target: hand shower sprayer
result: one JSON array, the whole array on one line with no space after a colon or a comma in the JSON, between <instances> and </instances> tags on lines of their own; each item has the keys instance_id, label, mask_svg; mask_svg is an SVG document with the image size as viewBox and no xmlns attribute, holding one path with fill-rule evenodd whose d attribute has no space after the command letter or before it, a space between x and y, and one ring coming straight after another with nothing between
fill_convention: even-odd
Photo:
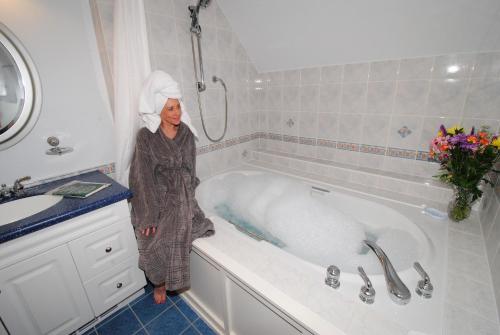
<instances>
[{"instance_id":1,"label":"hand shower sprayer","mask_svg":"<svg viewBox=\"0 0 500 335\"><path fill-rule=\"evenodd\" d=\"M215 76L211 77L214 83L220 82L224 89L225 95L225 120L223 133L220 137L215 139L209 136L206 129L202 111L202 107L200 93L206 90L206 85L204 79L202 52L201 43L201 26L199 25L198 18L200 7L206 8L210 2L210 0L199 0L197 5L188 6L190 13L191 21L191 25L190 29L191 33L191 40L193 60L194 69L196 81L198 103L203 130L208 139L213 142L218 142L225 136L227 129L227 115L228 111L227 90L226 85L222 79ZM197 39L198 61L198 67L197 64L194 37Z\"/></svg>"}]
</instances>

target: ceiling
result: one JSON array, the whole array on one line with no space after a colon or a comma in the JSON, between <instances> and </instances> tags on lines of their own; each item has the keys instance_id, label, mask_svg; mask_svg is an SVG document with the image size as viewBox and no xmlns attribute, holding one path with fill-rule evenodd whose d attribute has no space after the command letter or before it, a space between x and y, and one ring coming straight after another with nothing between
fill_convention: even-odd
<instances>
[{"instance_id":1,"label":"ceiling","mask_svg":"<svg viewBox=\"0 0 500 335\"><path fill-rule=\"evenodd\" d=\"M352 63L436 55L449 53L500 50L500 0L314 0L217 0L218 4L259 72L310 67L323 65Z\"/></svg>"}]
</instances>

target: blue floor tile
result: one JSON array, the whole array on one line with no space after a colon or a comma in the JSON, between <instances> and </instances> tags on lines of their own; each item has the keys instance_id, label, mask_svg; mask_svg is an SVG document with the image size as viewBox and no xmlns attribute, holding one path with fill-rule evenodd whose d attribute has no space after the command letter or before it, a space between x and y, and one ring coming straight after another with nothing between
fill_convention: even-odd
<instances>
[{"instance_id":1,"label":"blue floor tile","mask_svg":"<svg viewBox=\"0 0 500 335\"><path fill-rule=\"evenodd\" d=\"M167 296L171 301L175 303L181 299L179 294L177 293L179 292L171 291L167 291Z\"/></svg>"},{"instance_id":2,"label":"blue floor tile","mask_svg":"<svg viewBox=\"0 0 500 335\"><path fill-rule=\"evenodd\" d=\"M138 332L134 333L134 335L148 335L144 329L140 329Z\"/></svg>"},{"instance_id":3,"label":"blue floor tile","mask_svg":"<svg viewBox=\"0 0 500 335\"><path fill-rule=\"evenodd\" d=\"M143 324L146 324L168 308L172 306L172 302L168 298L164 304L156 304L154 301L153 294L148 294L150 295L143 296L143 299L135 302L131 307L137 316Z\"/></svg>"},{"instance_id":4,"label":"blue floor tile","mask_svg":"<svg viewBox=\"0 0 500 335\"><path fill-rule=\"evenodd\" d=\"M157 318L148 324L146 328L150 335L178 335L187 328L188 328L190 324L186 318L174 307L171 307Z\"/></svg>"},{"instance_id":5,"label":"blue floor tile","mask_svg":"<svg viewBox=\"0 0 500 335\"><path fill-rule=\"evenodd\" d=\"M185 331L180 335L200 335L200 333L192 326L190 327Z\"/></svg>"},{"instance_id":6,"label":"blue floor tile","mask_svg":"<svg viewBox=\"0 0 500 335\"><path fill-rule=\"evenodd\" d=\"M148 294L153 291L154 287L154 285L150 282L147 280L147 285L143 288L145 289L145 293Z\"/></svg>"},{"instance_id":7,"label":"blue floor tile","mask_svg":"<svg viewBox=\"0 0 500 335\"><path fill-rule=\"evenodd\" d=\"M206 335L216 335L216 333L201 319L199 319L194 322L195 327L199 330L201 334Z\"/></svg>"},{"instance_id":8,"label":"blue floor tile","mask_svg":"<svg viewBox=\"0 0 500 335\"><path fill-rule=\"evenodd\" d=\"M142 327L141 325L130 309L131 308L126 307L115 315L110 316L110 318L105 320L102 324L97 325L96 329L99 335L129 335L133 334Z\"/></svg>"},{"instance_id":9,"label":"blue floor tile","mask_svg":"<svg viewBox=\"0 0 500 335\"><path fill-rule=\"evenodd\" d=\"M197 319L199 317L198 316L183 299L179 299L176 303L176 305L179 309L191 322Z\"/></svg>"},{"instance_id":10,"label":"blue floor tile","mask_svg":"<svg viewBox=\"0 0 500 335\"><path fill-rule=\"evenodd\" d=\"M88 330L82 335L97 335L97 334L94 328L92 328Z\"/></svg>"}]
</instances>

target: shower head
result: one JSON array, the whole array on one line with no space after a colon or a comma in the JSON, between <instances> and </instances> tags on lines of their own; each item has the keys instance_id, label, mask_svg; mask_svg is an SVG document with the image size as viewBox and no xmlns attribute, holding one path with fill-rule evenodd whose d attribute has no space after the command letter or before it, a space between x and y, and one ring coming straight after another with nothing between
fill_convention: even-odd
<instances>
[{"instance_id":1,"label":"shower head","mask_svg":"<svg viewBox=\"0 0 500 335\"><path fill-rule=\"evenodd\" d=\"M210 1L211 0L199 0L197 7L201 7L200 6L204 8L205 8L209 5Z\"/></svg>"}]
</instances>

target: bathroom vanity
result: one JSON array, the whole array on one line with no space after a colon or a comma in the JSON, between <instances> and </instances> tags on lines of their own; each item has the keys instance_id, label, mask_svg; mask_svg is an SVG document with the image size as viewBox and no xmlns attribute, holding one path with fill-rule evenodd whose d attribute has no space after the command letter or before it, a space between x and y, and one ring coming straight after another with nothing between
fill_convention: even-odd
<instances>
[{"instance_id":1,"label":"bathroom vanity","mask_svg":"<svg viewBox=\"0 0 500 335\"><path fill-rule=\"evenodd\" d=\"M41 194L73 179L88 181L113 183L111 186L85 199L77 199L65 198L51 208L24 219L0 227L0 315L3 325L10 334L68 334L93 321L101 318L123 302L134 298L146 284L144 274L138 267L138 252L126 199L131 196L130 191L99 172L92 172L29 189L31 194Z\"/></svg>"}]
</instances>

